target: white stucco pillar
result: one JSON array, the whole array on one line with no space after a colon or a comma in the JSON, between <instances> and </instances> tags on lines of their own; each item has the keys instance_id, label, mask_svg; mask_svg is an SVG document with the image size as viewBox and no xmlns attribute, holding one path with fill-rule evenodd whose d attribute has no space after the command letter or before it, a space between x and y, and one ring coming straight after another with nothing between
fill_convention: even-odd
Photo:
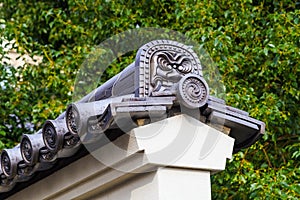
<instances>
[{"instance_id":1,"label":"white stucco pillar","mask_svg":"<svg viewBox=\"0 0 300 200\"><path fill-rule=\"evenodd\" d=\"M165 167L167 168L160 168L154 173L153 180L146 184L133 190L130 199L133 200L151 200L155 199L164 200L182 200L186 199L190 200L211 199L210 171L195 170L191 169L173 168Z\"/></svg>"}]
</instances>

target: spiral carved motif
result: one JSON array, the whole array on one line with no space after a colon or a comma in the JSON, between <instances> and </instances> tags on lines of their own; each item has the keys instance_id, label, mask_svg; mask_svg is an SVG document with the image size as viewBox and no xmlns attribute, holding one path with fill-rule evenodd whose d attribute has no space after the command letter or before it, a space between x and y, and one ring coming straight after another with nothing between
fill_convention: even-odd
<instances>
[{"instance_id":1,"label":"spiral carved motif","mask_svg":"<svg viewBox=\"0 0 300 200\"><path fill-rule=\"evenodd\" d=\"M11 166L12 168L11 163L11 162L9 157L7 153L5 151L3 154L2 152L1 161L2 170L6 176L10 176L12 175Z\"/></svg>"},{"instance_id":2,"label":"spiral carved motif","mask_svg":"<svg viewBox=\"0 0 300 200\"><path fill-rule=\"evenodd\" d=\"M24 138L21 144L21 152L23 157L26 161L30 163L32 160L32 152L33 154L32 150L33 152L32 146L29 140L26 138L25 140Z\"/></svg>"},{"instance_id":3,"label":"spiral carved motif","mask_svg":"<svg viewBox=\"0 0 300 200\"><path fill-rule=\"evenodd\" d=\"M180 103L189 108L197 108L201 107L205 105L208 99L209 91L207 84L203 78L199 76L195 75L189 75L182 78L178 85L178 90L177 95L179 99Z\"/></svg>"},{"instance_id":4,"label":"spiral carved motif","mask_svg":"<svg viewBox=\"0 0 300 200\"><path fill-rule=\"evenodd\" d=\"M77 111L77 110L72 107L70 107L67 111L66 121L68 129L74 134L77 134L78 132L78 127L79 115Z\"/></svg>"},{"instance_id":5,"label":"spiral carved motif","mask_svg":"<svg viewBox=\"0 0 300 200\"><path fill-rule=\"evenodd\" d=\"M53 149L52 150L57 148L57 135L54 127L49 124L47 124L47 126L43 129L45 129L44 132L44 140L46 145L49 149Z\"/></svg>"}]
</instances>

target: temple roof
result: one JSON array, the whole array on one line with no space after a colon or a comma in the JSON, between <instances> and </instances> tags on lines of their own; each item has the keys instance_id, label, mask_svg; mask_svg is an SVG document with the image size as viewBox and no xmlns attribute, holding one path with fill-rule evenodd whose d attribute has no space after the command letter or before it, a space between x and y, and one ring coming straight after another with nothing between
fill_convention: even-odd
<instances>
[{"instance_id":1,"label":"temple roof","mask_svg":"<svg viewBox=\"0 0 300 200\"><path fill-rule=\"evenodd\" d=\"M23 135L19 144L11 149L4 149L1 154L0 181L0 197L5 198L15 193L86 155L91 151L113 141L134 128L182 114L186 114L226 134L235 139L234 152L251 145L259 139L264 132L265 127L264 123L250 117L247 112L226 105L224 100L209 95L209 87L203 76L201 62L191 47L174 41L166 40L156 40L142 46L138 52L135 61L121 72L80 100L69 105L64 113L59 116L54 120L47 120L42 129L31 135L27 134Z\"/></svg>"}]
</instances>

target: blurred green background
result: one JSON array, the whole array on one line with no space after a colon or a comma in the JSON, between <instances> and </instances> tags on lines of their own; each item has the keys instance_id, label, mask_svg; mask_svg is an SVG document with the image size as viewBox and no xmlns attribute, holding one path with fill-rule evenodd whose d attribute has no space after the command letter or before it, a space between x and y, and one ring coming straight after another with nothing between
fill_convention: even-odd
<instances>
[{"instance_id":1,"label":"blurred green background","mask_svg":"<svg viewBox=\"0 0 300 200\"><path fill-rule=\"evenodd\" d=\"M180 32L204 47L214 61L222 77L222 82L226 88L225 100L227 104L249 112L250 116L266 122L266 134L255 145L236 154L232 160L228 161L226 170L212 177L212 199L300 199L300 109L299 102L300 92L299 88L300 70L300 2L289 0L284 1L270 0L223 0L219 1L205 0L201 1L193 0L143 0L139 1L87 0L43 0L39 1L29 0L3 0L0 4L0 38L2 45L0 49L1 62L0 67L0 149L13 147L18 143L23 133L33 133L41 127L46 119L55 119L72 100L75 78L83 61L97 44L114 35L130 29L150 27L165 28ZM28 63L14 68L7 59L8 52L16 52L20 55L41 56L42 60L38 65ZM118 72L134 60L134 55L130 54L113 63L103 76L104 81Z\"/></svg>"}]
</instances>

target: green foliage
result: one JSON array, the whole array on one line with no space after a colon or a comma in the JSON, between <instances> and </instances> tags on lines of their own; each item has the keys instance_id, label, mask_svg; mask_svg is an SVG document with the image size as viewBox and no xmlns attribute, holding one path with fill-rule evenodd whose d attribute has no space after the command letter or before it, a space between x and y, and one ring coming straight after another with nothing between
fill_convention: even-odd
<instances>
[{"instance_id":1,"label":"green foliage","mask_svg":"<svg viewBox=\"0 0 300 200\"><path fill-rule=\"evenodd\" d=\"M1 39L14 40L13 48L22 54L26 52L31 55L43 56L43 62L37 66L29 64L23 67L15 68L6 64L1 64L0 77L1 86L0 107L0 148L11 147L18 143L20 135L38 130L46 119L54 118L63 111L71 100L75 78L83 61L96 45L113 35L137 27L161 27L178 31L199 42L210 54L222 75L226 90L226 104L248 111L251 116L265 122L267 127L265 136L255 145L239 153L228 163L225 171L213 176L213 199L300 199L300 193L300 125L299 121L300 111L299 105L300 93L299 87L300 61L300 2L289 0L284 1L258 0L201 1L179 0L106 1L102 0L88 1L47 0L39 1L4 0L0 12L0 24L5 24L5 29L1 28ZM133 60L133 55L114 62L103 78L107 79ZM1 59L6 55L4 47L1 51ZM35 127L28 127L28 122L34 123Z\"/></svg>"}]
</instances>

